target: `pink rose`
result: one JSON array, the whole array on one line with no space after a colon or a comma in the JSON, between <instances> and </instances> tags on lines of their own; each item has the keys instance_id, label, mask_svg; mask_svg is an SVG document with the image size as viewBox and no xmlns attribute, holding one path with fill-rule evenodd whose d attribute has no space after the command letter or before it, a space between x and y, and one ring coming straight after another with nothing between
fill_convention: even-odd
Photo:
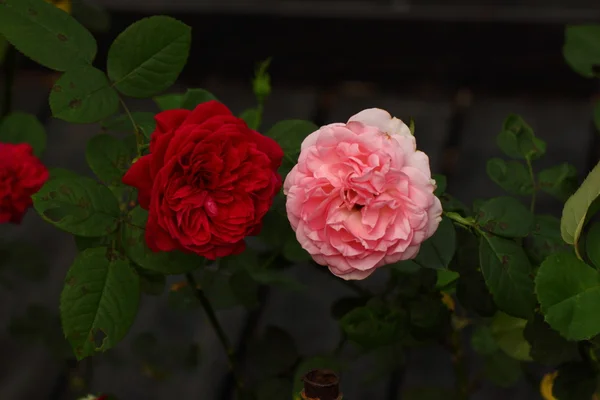
<instances>
[{"instance_id":1,"label":"pink rose","mask_svg":"<svg viewBox=\"0 0 600 400\"><path fill-rule=\"evenodd\" d=\"M287 214L299 242L312 256L317 263L328 267L332 273L344 279L364 279L381 266L415 257L422 243L435 232L441 219L442 209L440 201L433 193L437 185L431 177L428 155L416 149L416 140L404 123L383 110L374 108L362 111L350 118L347 124L335 123L322 127L308 136L302 144L298 163L287 176L284 185L284 192L287 196Z\"/></svg>"}]
</instances>

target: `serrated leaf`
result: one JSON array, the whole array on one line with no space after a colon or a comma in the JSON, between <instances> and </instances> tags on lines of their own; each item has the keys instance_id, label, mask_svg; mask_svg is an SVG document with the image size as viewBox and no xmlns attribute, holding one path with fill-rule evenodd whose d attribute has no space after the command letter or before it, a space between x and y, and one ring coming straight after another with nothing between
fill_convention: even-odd
<instances>
[{"instance_id":1,"label":"serrated leaf","mask_svg":"<svg viewBox=\"0 0 600 400\"><path fill-rule=\"evenodd\" d=\"M103 72L89 65L84 65L69 70L62 75L54 85L50 94L49 101L51 110L54 117L73 123L91 123L99 121L111 115L117 111L119 103L117 92L112 88Z\"/></svg>"},{"instance_id":2,"label":"serrated leaf","mask_svg":"<svg viewBox=\"0 0 600 400\"><path fill-rule=\"evenodd\" d=\"M556 166L540 171L538 178L540 189L546 192L561 201L566 201L577 189L578 182L577 177L577 171L575 167L567 163L563 163Z\"/></svg>"},{"instance_id":3,"label":"serrated leaf","mask_svg":"<svg viewBox=\"0 0 600 400\"><path fill-rule=\"evenodd\" d=\"M524 330L528 320L513 317L499 311L494 317L490 325L491 333L499 347L504 352L511 357L520 361L532 361L530 354L530 344L524 339Z\"/></svg>"},{"instance_id":4,"label":"serrated leaf","mask_svg":"<svg viewBox=\"0 0 600 400\"><path fill-rule=\"evenodd\" d=\"M530 355L534 361L546 365L552 366L577 359L579 356L576 342L571 342L562 337L558 332L554 330L544 321L544 317L540 314L535 313L534 318L530 319L527 324L523 333L525 338L531 345Z\"/></svg>"},{"instance_id":5,"label":"serrated leaf","mask_svg":"<svg viewBox=\"0 0 600 400\"><path fill-rule=\"evenodd\" d=\"M99 179L109 186L116 186L121 185L122 177L129 167L131 163L129 151L123 142L107 134L102 134L92 137L87 143L85 156L89 166Z\"/></svg>"},{"instance_id":6,"label":"serrated leaf","mask_svg":"<svg viewBox=\"0 0 600 400\"><path fill-rule=\"evenodd\" d=\"M577 252L577 244L588 215L588 211L593 202L600 196L600 164L599 162L588 175L577 191L567 200L564 206L561 219L561 233L562 237L565 242L574 245Z\"/></svg>"},{"instance_id":7,"label":"serrated leaf","mask_svg":"<svg viewBox=\"0 0 600 400\"><path fill-rule=\"evenodd\" d=\"M566 27L565 34L565 42L563 46L563 54L568 65L576 72L585 77L590 78L600 75L597 69L600 64L600 25L572 25Z\"/></svg>"},{"instance_id":8,"label":"serrated leaf","mask_svg":"<svg viewBox=\"0 0 600 400\"><path fill-rule=\"evenodd\" d=\"M477 222L481 228L488 232L505 237L525 237L530 233L534 220L533 214L526 209L519 201L511 197L499 197L488 200L479 207L477 218Z\"/></svg>"},{"instance_id":9,"label":"serrated leaf","mask_svg":"<svg viewBox=\"0 0 600 400\"><path fill-rule=\"evenodd\" d=\"M174 93L172 94L167 94L153 97L154 102L155 102L161 111L163 111L182 108L183 94Z\"/></svg>"},{"instance_id":10,"label":"serrated leaf","mask_svg":"<svg viewBox=\"0 0 600 400\"><path fill-rule=\"evenodd\" d=\"M453 257L456 247L456 237L454 225L451 220L447 218L443 218L437 230L431 237L421 244L421 247L415 261L420 265L427 268L438 269L446 269Z\"/></svg>"},{"instance_id":11,"label":"serrated leaf","mask_svg":"<svg viewBox=\"0 0 600 400\"><path fill-rule=\"evenodd\" d=\"M548 255L561 251L567 251L570 247L563 240L560 234L560 220L554 216L544 215L536 215L530 239L526 244L526 250L529 256L534 262L534 264L540 264Z\"/></svg>"},{"instance_id":12,"label":"serrated leaf","mask_svg":"<svg viewBox=\"0 0 600 400\"><path fill-rule=\"evenodd\" d=\"M132 133L135 132L134 126L131 120L132 118L139 130L143 133L145 137L149 139L156 126L156 122L154 118L154 114L150 112L131 112L131 118L128 114L123 114L107 120L103 121L102 126L106 130L118 132L128 132Z\"/></svg>"},{"instance_id":13,"label":"serrated leaf","mask_svg":"<svg viewBox=\"0 0 600 400\"><path fill-rule=\"evenodd\" d=\"M113 347L126 335L136 316L140 297L140 287L139 278L135 271L127 261L110 249L103 247L88 249L78 255L67 274L60 301L61 319L65 335L73 347L76 358L80 360L97 352L105 351Z\"/></svg>"},{"instance_id":14,"label":"serrated leaf","mask_svg":"<svg viewBox=\"0 0 600 400\"><path fill-rule=\"evenodd\" d=\"M511 158L535 160L544 155L546 150L546 143L542 140L535 137L533 130L519 115L509 115L504 122L503 129L497 137L497 144L504 153Z\"/></svg>"},{"instance_id":15,"label":"serrated leaf","mask_svg":"<svg viewBox=\"0 0 600 400\"><path fill-rule=\"evenodd\" d=\"M92 32L105 33L110 29L110 14L106 9L97 4L86 1L80 1L62 0L68 2L72 8L72 16L76 19L84 26Z\"/></svg>"},{"instance_id":16,"label":"serrated leaf","mask_svg":"<svg viewBox=\"0 0 600 400\"><path fill-rule=\"evenodd\" d=\"M586 239L586 249L587 255L589 259L596 268L596 269L600 269L600 222L595 222L588 231Z\"/></svg>"},{"instance_id":17,"label":"serrated leaf","mask_svg":"<svg viewBox=\"0 0 600 400\"><path fill-rule=\"evenodd\" d=\"M204 89L188 89L182 99L181 108L189 110L193 110L200 104L213 100L219 101L213 94L208 91Z\"/></svg>"},{"instance_id":18,"label":"serrated leaf","mask_svg":"<svg viewBox=\"0 0 600 400\"><path fill-rule=\"evenodd\" d=\"M108 52L107 69L108 74L115 88L120 92L131 97L141 98L150 97L167 89L175 82L186 63L191 42L191 28L176 19L165 16L154 16L140 20L131 25L118 36L112 44Z\"/></svg>"},{"instance_id":19,"label":"serrated leaf","mask_svg":"<svg viewBox=\"0 0 600 400\"><path fill-rule=\"evenodd\" d=\"M600 273L579 259L573 253L560 253L549 256L540 266L535 282L536 293L546 320L552 328L556 330L565 338L571 340L581 340L588 339L600 333L600 320L595 317L597 313L597 306L600 302Z\"/></svg>"},{"instance_id":20,"label":"serrated leaf","mask_svg":"<svg viewBox=\"0 0 600 400\"><path fill-rule=\"evenodd\" d=\"M482 274L495 302L499 309L512 316L528 319L531 314L536 302L533 292L532 267L522 247L510 240L483 233L479 250Z\"/></svg>"},{"instance_id":21,"label":"serrated leaf","mask_svg":"<svg viewBox=\"0 0 600 400\"><path fill-rule=\"evenodd\" d=\"M92 237L108 235L117 229L120 213L119 204L108 188L88 177L65 177L61 178L50 179L37 193L32 196L34 208L43 219L60 229L79 236Z\"/></svg>"},{"instance_id":22,"label":"serrated leaf","mask_svg":"<svg viewBox=\"0 0 600 400\"><path fill-rule=\"evenodd\" d=\"M504 190L510 194L524 196L531 195L533 192L533 184L527 168L523 163L516 161L506 161L499 158L493 158L487 161L486 170L489 177Z\"/></svg>"},{"instance_id":23,"label":"serrated leaf","mask_svg":"<svg viewBox=\"0 0 600 400\"><path fill-rule=\"evenodd\" d=\"M0 4L0 33L22 53L36 62L51 69L59 71L65 71L77 66L90 65L96 56L97 46L94 37L78 22L68 14L60 10L53 5L39 0L3 0Z\"/></svg>"},{"instance_id":24,"label":"serrated leaf","mask_svg":"<svg viewBox=\"0 0 600 400\"><path fill-rule=\"evenodd\" d=\"M44 126L38 120L34 115L20 112L13 112L0 120L0 142L7 143L27 143L31 145L36 156L40 157L46 147L46 134Z\"/></svg>"},{"instance_id":25,"label":"serrated leaf","mask_svg":"<svg viewBox=\"0 0 600 400\"><path fill-rule=\"evenodd\" d=\"M164 252L154 252L147 247L145 239L145 228L148 216L148 212L142 209L138 206L131 211L123 229L122 238L127 256L138 265L146 269L161 273L167 275L185 273L199 268L204 264L205 259L196 255L186 254L178 251Z\"/></svg>"}]
</instances>

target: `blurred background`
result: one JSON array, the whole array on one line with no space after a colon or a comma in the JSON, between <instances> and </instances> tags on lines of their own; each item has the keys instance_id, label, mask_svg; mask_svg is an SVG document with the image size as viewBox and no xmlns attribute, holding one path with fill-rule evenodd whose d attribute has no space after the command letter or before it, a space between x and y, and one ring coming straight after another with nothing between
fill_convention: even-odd
<instances>
[{"instance_id":1,"label":"blurred background","mask_svg":"<svg viewBox=\"0 0 600 400\"><path fill-rule=\"evenodd\" d=\"M467 204L503 193L485 174L486 159L501 155L494 142L508 113L520 114L548 144L548 151L538 168L569 161L584 177L600 156L600 138L592 123L592 103L600 97L599 81L584 79L569 69L562 56L565 24L600 22L600 3L596 0L308 0L154 0L73 0L73 14L95 32L99 47L98 65L103 66L110 43L126 26L147 15L168 14L192 26L193 39L190 58L173 92L190 87L206 88L237 113L255 104L250 83L257 63L271 56L272 93L266 103L263 130L282 119L309 119L320 125L344 120L364 108L380 107L403 119L415 118L417 145L429 155L433 171L448 177L448 191ZM65 400L86 392L110 392L125 400L230 399L231 393L225 357L201 309L173 311L169 306L168 286L182 279L170 277L162 296L144 297L136 323L124 342L107 354L79 364L64 356L57 318L60 289L76 250L72 237L57 231L30 211L21 226L0 226L0 239L36 247L36 253L24 248L26 254L40 259L23 269L18 259L2 264L0 296L0 400ZM339 328L330 315L331 303L352 292L332 277L306 265L296 265L286 272L310 287L298 294L276 288L261 294L260 306L248 311L240 306L218 312L234 344L261 331L267 324L283 328L292 335L302 355L316 355L333 350L339 339ZM392 364L380 354L363 356L341 375L344 399L407 400L406 388L425 386L451 386L454 380L450 356L439 347L413 350ZM97 125L72 125L51 117L46 97L56 76L15 53L17 64L12 108L36 114L46 126L49 142L43 161L50 167L64 167L89 174L84 157L85 142L100 131ZM159 354L171 353L170 344L197 342L199 349L196 368L171 368L168 374L133 356L140 344L133 339L145 331L153 331L163 347ZM473 399L539 399L539 388L525 379L513 389L483 385ZM562 204L544 196L538 202L539 211L559 215ZM130 101L131 110L159 112L152 100ZM364 282L375 287L385 280L385 270ZM270 399L290 398L287 391ZM472 371L480 368L473 358Z\"/></svg>"}]
</instances>

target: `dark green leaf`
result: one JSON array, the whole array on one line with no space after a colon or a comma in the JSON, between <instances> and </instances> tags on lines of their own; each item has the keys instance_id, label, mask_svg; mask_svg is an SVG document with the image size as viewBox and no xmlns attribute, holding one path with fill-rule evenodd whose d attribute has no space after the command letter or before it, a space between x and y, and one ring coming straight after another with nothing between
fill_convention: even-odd
<instances>
[{"instance_id":1,"label":"dark green leaf","mask_svg":"<svg viewBox=\"0 0 600 400\"><path fill-rule=\"evenodd\" d=\"M532 313L536 300L533 292L532 267L522 247L511 240L493 236L488 234L483 234L480 243L480 257L482 274L498 308L510 315L527 319Z\"/></svg>"},{"instance_id":2,"label":"dark green leaf","mask_svg":"<svg viewBox=\"0 0 600 400\"><path fill-rule=\"evenodd\" d=\"M438 334L442 332L441 325L447 315L447 308L442 302L439 294L422 295L413 300L408 303L408 309L411 327L413 335L420 340L422 340L423 335L428 335L432 333Z\"/></svg>"},{"instance_id":3,"label":"dark green leaf","mask_svg":"<svg viewBox=\"0 0 600 400\"><path fill-rule=\"evenodd\" d=\"M458 245L453 259L450 265L450 269L461 274L476 271L478 270L480 265L478 249L479 247L479 242L477 237L473 232L463 229L456 229L456 241Z\"/></svg>"},{"instance_id":4,"label":"dark green leaf","mask_svg":"<svg viewBox=\"0 0 600 400\"><path fill-rule=\"evenodd\" d=\"M558 165L541 171L538 178L539 182L539 187L546 192L563 202L564 202L576 191L578 186L577 171L575 167L567 163L563 163Z\"/></svg>"},{"instance_id":5,"label":"dark green leaf","mask_svg":"<svg viewBox=\"0 0 600 400\"><path fill-rule=\"evenodd\" d=\"M577 343L568 341L561 336L558 332L554 330L544 321L544 317L540 314L535 314L534 318L530 319L525 327L524 334L525 339L530 343L531 347L530 355L536 362L551 366L558 365L565 362L574 360L578 358Z\"/></svg>"},{"instance_id":6,"label":"dark green leaf","mask_svg":"<svg viewBox=\"0 0 600 400\"><path fill-rule=\"evenodd\" d=\"M502 132L497 136L497 143L501 150L509 157L517 159L527 159L534 160L539 158L545 154L546 148L546 143L542 140L535 137L533 130L519 115L509 115L505 121Z\"/></svg>"},{"instance_id":7,"label":"dark green leaf","mask_svg":"<svg viewBox=\"0 0 600 400\"><path fill-rule=\"evenodd\" d=\"M172 94L167 94L159 96L152 98L162 112L163 111L182 108L183 96L185 95L181 94L174 93Z\"/></svg>"},{"instance_id":8,"label":"dark green leaf","mask_svg":"<svg viewBox=\"0 0 600 400\"><path fill-rule=\"evenodd\" d=\"M45 1L35 0L3 0L0 4L0 31L17 49L28 57L40 64L54 70L65 71L74 67L91 64L96 55L97 47L94 37L78 22L68 14Z\"/></svg>"},{"instance_id":9,"label":"dark green leaf","mask_svg":"<svg viewBox=\"0 0 600 400\"><path fill-rule=\"evenodd\" d=\"M146 294L155 296L159 296L164 292L166 284L166 279L163 274L153 273L152 271L146 270L142 268L137 268L136 270L140 278L141 291Z\"/></svg>"},{"instance_id":10,"label":"dark green leaf","mask_svg":"<svg viewBox=\"0 0 600 400\"><path fill-rule=\"evenodd\" d=\"M155 130L156 124L153 113L149 112L131 112L131 118L126 113L107 120L103 121L102 126L105 130L120 132L135 132L135 130L131 119L133 119L138 129L143 133L146 138L150 137L151 133Z\"/></svg>"},{"instance_id":11,"label":"dark green leaf","mask_svg":"<svg viewBox=\"0 0 600 400\"><path fill-rule=\"evenodd\" d=\"M534 225L530 239L526 244L526 249L528 254L535 264L539 264L548 256L553 253L570 249L570 247L563 240L560 233L560 220L556 217L545 215L536 215L534 221Z\"/></svg>"},{"instance_id":12,"label":"dark green leaf","mask_svg":"<svg viewBox=\"0 0 600 400\"><path fill-rule=\"evenodd\" d=\"M46 145L46 133L43 125L37 119L34 115L20 112L14 112L0 120L0 142L7 143L27 143L32 146L35 155L39 157L45 149Z\"/></svg>"},{"instance_id":13,"label":"dark green leaf","mask_svg":"<svg viewBox=\"0 0 600 400\"><path fill-rule=\"evenodd\" d=\"M249 127L254 130L258 130L260 126L261 118L261 112L256 108L252 108L245 110L241 113L239 117L244 120Z\"/></svg>"},{"instance_id":14,"label":"dark green leaf","mask_svg":"<svg viewBox=\"0 0 600 400\"><path fill-rule=\"evenodd\" d=\"M505 237L524 237L528 235L532 228L534 220L533 214L528 210L517 200L511 197L498 197L487 201L480 206L477 217L477 221L481 228L488 232Z\"/></svg>"},{"instance_id":15,"label":"dark green leaf","mask_svg":"<svg viewBox=\"0 0 600 400\"><path fill-rule=\"evenodd\" d=\"M73 171L62 168L49 168L50 179L63 178L77 178L81 176L79 175Z\"/></svg>"},{"instance_id":16,"label":"dark green leaf","mask_svg":"<svg viewBox=\"0 0 600 400\"><path fill-rule=\"evenodd\" d=\"M600 65L600 25L572 25L566 27L565 34L565 42L563 48L563 54L567 63L574 71L583 76L589 78L598 76L598 71L594 69Z\"/></svg>"},{"instance_id":17,"label":"dark green leaf","mask_svg":"<svg viewBox=\"0 0 600 400\"><path fill-rule=\"evenodd\" d=\"M84 251L77 256L67 275L60 302L61 317L64 333L71 344L78 361L99 351L105 351L111 348L125 336L133 322L137 313L140 295L140 285L138 276L127 260L122 259L120 255L107 248L92 248Z\"/></svg>"},{"instance_id":18,"label":"dark green leaf","mask_svg":"<svg viewBox=\"0 0 600 400\"><path fill-rule=\"evenodd\" d=\"M446 193L439 197L442 204L443 210L447 212L454 212L458 213L463 216L467 216L470 212L467 206L462 202L456 198L447 193Z\"/></svg>"},{"instance_id":19,"label":"dark green leaf","mask_svg":"<svg viewBox=\"0 0 600 400\"><path fill-rule=\"evenodd\" d=\"M6 39L4 36L0 35L0 66L2 66L4 62L6 54L10 46L10 44Z\"/></svg>"},{"instance_id":20,"label":"dark green leaf","mask_svg":"<svg viewBox=\"0 0 600 400\"><path fill-rule=\"evenodd\" d=\"M565 338L571 340L581 340L588 339L600 333L600 319L596 318L598 304L600 304L600 273L579 259L573 253L559 253L550 256L542 263L538 272L535 283L535 289L546 321Z\"/></svg>"},{"instance_id":21,"label":"dark green leaf","mask_svg":"<svg viewBox=\"0 0 600 400\"><path fill-rule=\"evenodd\" d=\"M191 28L178 20L165 16L153 16L135 22L119 35L112 44L108 53L107 72L116 89L127 96L139 98L150 97L167 89L174 83L182 70L187 60L191 41Z\"/></svg>"},{"instance_id":22,"label":"dark green leaf","mask_svg":"<svg viewBox=\"0 0 600 400\"><path fill-rule=\"evenodd\" d=\"M490 328L486 326L480 325L474 329L471 339L471 345L476 352L481 355L492 355L497 352L499 348L494 337Z\"/></svg>"},{"instance_id":23,"label":"dark green leaf","mask_svg":"<svg viewBox=\"0 0 600 400\"><path fill-rule=\"evenodd\" d=\"M527 323L527 320L510 316L499 311L493 318L490 328L492 335L501 350L511 357L520 361L531 361L530 352L530 346L529 342L525 340L523 332Z\"/></svg>"},{"instance_id":24,"label":"dark green leaf","mask_svg":"<svg viewBox=\"0 0 600 400\"><path fill-rule=\"evenodd\" d=\"M305 249L304 250L294 235L287 239L282 250L282 255L288 260L295 263L309 261L313 258Z\"/></svg>"},{"instance_id":25,"label":"dark green leaf","mask_svg":"<svg viewBox=\"0 0 600 400\"><path fill-rule=\"evenodd\" d=\"M261 337L253 341L248 350L248 358L253 368L263 377L271 377L288 370L295 364L299 356L294 340L287 332L280 328L273 326L268 326L265 330Z\"/></svg>"},{"instance_id":26,"label":"dark green leaf","mask_svg":"<svg viewBox=\"0 0 600 400\"><path fill-rule=\"evenodd\" d=\"M354 309L365 306L369 299L361 297L344 297L335 301L332 305L331 310L331 314L335 320L339 320Z\"/></svg>"},{"instance_id":27,"label":"dark green leaf","mask_svg":"<svg viewBox=\"0 0 600 400\"><path fill-rule=\"evenodd\" d=\"M456 237L454 225L451 220L447 218L443 218L437 230L432 237L422 243L421 247L415 261L420 265L427 268L438 269L446 269L453 257L456 247Z\"/></svg>"},{"instance_id":28,"label":"dark green leaf","mask_svg":"<svg viewBox=\"0 0 600 400\"><path fill-rule=\"evenodd\" d=\"M437 174L433 174L432 177L436 182L436 188L434 194L439 197L440 196L445 193L447 185L447 178L443 175Z\"/></svg>"},{"instance_id":29,"label":"dark green leaf","mask_svg":"<svg viewBox=\"0 0 600 400\"><path fill-rule=\"evenodd\" d=\"M89 248L100 247L110 247L112 242L112 241L116 239L114 235L105 235L107 236L95 237L91 237L73 236L74 238L77 249L81 252Z\"/></svg>"},{"instance_id":30,"label":"dark green leaf","mask_svg":"<svg viewBox=\"0 0 600 400\"><path fill-rule=\"evenodd\" d=\"M369 306L359 307L354 309L344 316L340 321L341 328L346 333L347 337L365 349L371 349L393 343L401 340L406 330L408 316L403 311L390 309L384 306Z\"/></svg>"},{"instance_id":31,"label":"dark green leaf","mask_svg":"<svg viewBox=\"0 0 600 400\"><path fill-rule=\"evenodd\" d=\"M104 33L110 29L110 14L106 9L95 3L80 0L71 2L73 17L79 21L84 26L93 32Z\"/></svg>"},{"instance_id":32,"label":"dark green leaf","mask_svg":"<svg viewBox=\"0 0 600 400\"><path fill-rule=\"evenodd\" d=\"M287 165L291 170L291 166L296 165L302 142L307 136L318 129L318 126L309 121L299 120L285 120L277 123L265 134L274 139L281 147L285 155L282 167L283 168Z\"/></svg>"},{"instance_id":33,"label":"dark green leaf","mask_svg":"<svg viewBox=\"0 0 600 400\"><path fill-rule=\"evenodd\" d=\"M552 394L556 399L563 400L590 400L596 391L597 383L597 374L588 363L580 362L562 365L558 370L558 374L552 387Z\"/></svg>"},{"instance_id":34,"label":"dark green leaf","mask_svg":"<svg viewBox=\"0 0 600 400\"><path fill-rule=\"evenodd\" d=\"M406 261L402 261L392 264L389 265L392 269L401 273L406 273L411 274L416 272L421 268L420 265L415 262L411 260L404 260Z\"/></svg>"},{"instance_id":35,"label":"dark green leaf","mask_svg":"<svg viewBox=\"0 0 600 400\"><path fill-rule=\"evenodd\" d=\"M600 269L600 222L595 222L588 231L586 239L586 249L588 258L597 269Z\"/></svg>"},{"instance_id":36,"label":"dark green leaf","mask_svg":"<svg viewBox=\"0 0 600 400\"><path fill-rule=\"evenodd\" d=\"M54 85L50 94L49 101L51 110L54 117L73 123L90 123L99 121L111 115L117 111L119 103L117 92L111 87L104 72L88 65L70 69L62 75Z\"/></svg>"},{"instance_id":37,"label":"dark green leaf","mask_svg":"<svg viewBox=\"0 0 600 400\"><path fill-rule=\"evenodd\" d=\"M507 192L511 194L525 196L533 194L533 186L532 179L526 167L523 163L516 161L506 161L499 158L493 158L487 161L486 171L489 177L498 185Z\"/></svg>"},{"instance_id":38,"label":"dark green leaf","mask_svg":"<svg viewBox=\"0 0 600 400\"><path fill-rule=\"evenodd\" d=\"M297 399L303 387L302 378L305 375L309 372L315 369L329 369L339 373L342 366L341 361L329 356L318 356L309 358L303 360L296 368L293 381L294 386L292 393L292 398Z\"/></svg>"},{"instance_id":39,"label":"dark green leaf","mask_svg":"<svg viewBox=\"0 0 600 400\"><path fill-rule=\"evenodd\" d=\"M119 205L109 189L90 178L83 177L71 178L67 177L49 180L37 193L32 196L34 208L45 220L59 228L75 235L89 237L105 236L113 232L117 229L120 212Z\"/></svg>"},{"instance_id":40,"label":"dark green leaf","mask_svg":"<svg viewBox=\"0 0 600 400\"><path fill-rule=\"evenodd\" d=\"M130 213L123 230L123 243L125 246L125 251L130 259L143 268L164 274L178 274L191 271L197 269L203 265L205 259L198 256L175 251L167 252L153 252L147 246L145 240L145 228L148 216L148 212L136 206Z\"/></svg>"},{"instance_id":41,"label":"dark green leaf","mask_svg":"<svg viewBox=\"0 0 600 400\"><path fill-rule=\"evenodd\" d=\"M510 357L500 350L495 353L484 358L484 374L486 378L496 385L503 387L510 387L516 384L521 378L523 374L519 361Z\"/></svg>"},{"instance_id":42,"label":"dark green leaf","mask_svg":"<svg viewBox=\"0 0 600 400\"><path fill-rule=\"evenodd\" d=\"M456 289L456 295L462 307L483 317L490 317L494 315L497 309L491 294L486 285L483 277L481 273L477 271L471 271L460 275Z\"/></svg>"},{"instance_id":43,"label":"dark green leaf","mask_svg":"<svg viewBox=\"0 0 600 400\"><path fill-rule=\"evenodd\" d=\"M109 186L116 186L121 185L122 177L129 167L131 163L129 151L123 142L107 134L101 134L93 137L88 141L86 148L86 159L89 166L99 179Z\"/></svg>"},{"instance_id":44,"label":"dark green leaf","mask_svg":"<svg viewBox=\"0 0 600 400\"><path fill-rule=\"evenodd\" d=\"M188 89L182 99L181 108L189 110L193 110L200 104L213 100L218 100L213 94L208 91L204 89Z\"/></svg>"},{"instance_id":45,"label":"dark green leaf","mask_svg":"<svg viewBox=\"0 0 600 400\"><path fill-rule=\"evenodd\" d=\"M460 274L456 272L449 270L437 270L437 277L436 288L441 289L445 288L450 285L456 284L456 283L460 276Z\"/></svg>"}]
</instances>

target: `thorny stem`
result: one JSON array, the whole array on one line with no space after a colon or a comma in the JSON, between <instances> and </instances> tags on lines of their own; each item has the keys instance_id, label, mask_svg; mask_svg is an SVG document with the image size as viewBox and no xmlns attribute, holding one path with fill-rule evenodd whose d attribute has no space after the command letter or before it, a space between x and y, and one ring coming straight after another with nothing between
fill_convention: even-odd
<instances>
[{"instance_id":1,"label":"thorny stem","mask_svg":"<svg viewBox=\"0 0 600 400\"><path fill-rule=\"evenodd\" d=\"M216 314L209 300L202 289L197 283L194 277L190 272L185 274L188 283L193 290L196 298L198 299L207 315L211 325L217 335L226 354L228 359L229 367L234 377L236 387L240 392L243 388L243 383L236 374L234 349L230 344L229 340L224 330L217 319Z\"/></svg>"},{"instance_id":2,"label":"thorny stem","mask_svg":"<svg viewBox=\"0 0 600 400\"><path fill-rule=\"evenodd\" d=\"M526 160L527 166L531 180L533 190L532 191L532 195L531 199L530 208L531 213L533 213L535 209L536 195L536 190L537 190L535 177L531 161L528 157Z\"/></svg>"},{"instance_id":3,"label":"thorny stem","mask_svg":"<svg viewBox=\"0 0 600 400\"><path fill-rule=\"evenodd\" d=\"M12 109L12 103L14 80L16 65L16 57L17 55L16 50L13 45L9 45L6 55L5 60L4 81L5 85L4 92L4 96L2 104L2 109L0 114L0 118L4 117L10 113Z\"/></svg>"},{"instance_id":4,"label":"thorny stem","mask_svg":"<svg viewBox=\"0 0 600 400\"><path fill-rule=\"evenodd\" d=\"M140 157L142 156L142 150L144 146L144 141L141 133L136 122L135 121L130 111L121 97L118 98L133 127L136 140L137 156Z\"/></svg>"}]
</instances>

